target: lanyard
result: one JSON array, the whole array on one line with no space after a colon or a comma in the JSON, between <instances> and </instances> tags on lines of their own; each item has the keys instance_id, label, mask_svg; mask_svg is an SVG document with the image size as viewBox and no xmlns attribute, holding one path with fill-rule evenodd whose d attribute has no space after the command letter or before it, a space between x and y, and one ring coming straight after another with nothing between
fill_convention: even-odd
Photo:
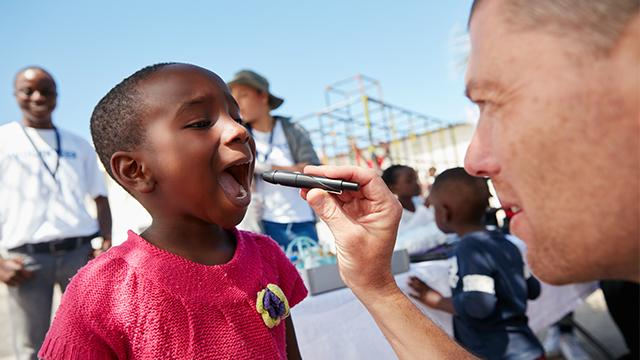
<instances>
[{"instance_id":1,"label":"lanyard","mask_svg":"<svg viewBox=\"0 0 640 360\"><path fill-rule=\"evenodd\" d=\"M25 135L29 141L36 152L41 162L44 166L49 174L51 175L54 180L56 180L56 174L58 170L59 166L62 149L61 148L61 142L60 135L58 130L54 125L53 129L55 134L56 142L56 156L57 154L55 168L52 170L48 165L44 159L43 155L38 149L32 139L27 132L24 126L21 123L21 127Z\"/></svg>"},{"instance_id":2,"label":"lanyard","mask_svg":"<svg viewBox=\"0 0 640 360\"><path fill-rule=\"evenodd\" d=\"M260 154L259 154L256 149L256 156L258 161L261 162L266 162L273 150L273 140L276 129L277 118L273 117L274 121L272 129L269 135L269 138L268 149L262 157L262 160L260 160ZM251 126L250 125L247 127L251 135L253 136L253 130Z\"/></svg>"}]
</instances>

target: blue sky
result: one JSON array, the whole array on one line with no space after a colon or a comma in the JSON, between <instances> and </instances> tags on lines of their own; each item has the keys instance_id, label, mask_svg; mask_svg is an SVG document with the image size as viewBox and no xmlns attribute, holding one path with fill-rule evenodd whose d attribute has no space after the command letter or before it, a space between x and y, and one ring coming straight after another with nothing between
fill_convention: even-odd
<instances>
[{"instance_id":1,"label":"blue sky","mask_svg":"<svg viewBox=\"0 0 640 360\"><path fill-rule=\"evenodd\" d=\"M21 119L12 94L12 82L15 71L26 65L37 64L49 69L57 80L59 96L54 122L89 139L89 118L94 105L112 86L143 66L158 62L173 61L188 62L209 68L228 81L238 69L252 68L270 79L273 92L287 100L277 113L296 117L324 108L324 86L359 73L381 80L385 99L397 105L454 122L464 121L471 105L463 96L463 67L459 65L465 54L458 45L464 32L471 0L374 2L325 0L321 2L299 1L120 1L29 1L7 0L0 4L0 123Z\"/></svg>"}]
</instances>

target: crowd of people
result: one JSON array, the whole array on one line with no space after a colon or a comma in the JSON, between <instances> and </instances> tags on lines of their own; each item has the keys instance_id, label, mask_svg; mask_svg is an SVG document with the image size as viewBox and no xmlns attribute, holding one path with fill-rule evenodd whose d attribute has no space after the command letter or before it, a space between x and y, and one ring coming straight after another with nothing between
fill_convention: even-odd
<instances>
[{"instance_id":1,"label":"crowd of people","mask_svg":"<svg viewBox=\"0 0 640 360\"><path fill-rule=\"evenodd\" d=\"M640 254L640 127L639 84L629 73L640 71L640 4L632 0L615 2L475 0L470 15L471 50L467 76L467 96L480 107L480 118L463 167L429 171L423 188L416 169L399 163L380 171L356 167L321 166L307 131L289 119L272 113L285 101L271 92L269 80L252 70L240 70L228 84L210 70L184 63L162 63L141 68L114 86L95 106L89 122L93 144L54 125L57 89L53 76L42 67L30 66L16 72L13 92L23 119L0 126L0 280L8 286L14 352L18 359L204 358L301 358L290 310L308 295L304 281L282 249L299 236L318 241L317 222L331 229L341 277L370 313L400 358L436 358L543 359L564 341L563 356L576 359L587 356L574 341L567 345L572 335L571 314L554 326L542 342L528 326L527 302L541 295L541 281L557 284L600 280L611 313L626 340L630 359L638 358ZM452 296L446 297L416 276L409 279L410 294L401 292L389 268L392 251L404 248L415 259L443 247L451 248L455 257L448 278ZM129 230L126 242L111 248L111 214L105 182L96 157L109 175L150 213L153 223L139 234ZM361 190L334 194L318 189L296 189L266 183L259 175L270 170L285 170L357 182ZM454 339L450 338L415 307L410 298L453 315ZM508 229L486 225L490 194L486 178L490 178L508 218ZM55 316L51 319L53 288L57 283L65 294ZM515 241L510 231L527 242L526 255ZM96 217L87 207L85 199L92 198ZM554 36L560 31L573 32L571 37Z\"/></svg>"}]
</instances>

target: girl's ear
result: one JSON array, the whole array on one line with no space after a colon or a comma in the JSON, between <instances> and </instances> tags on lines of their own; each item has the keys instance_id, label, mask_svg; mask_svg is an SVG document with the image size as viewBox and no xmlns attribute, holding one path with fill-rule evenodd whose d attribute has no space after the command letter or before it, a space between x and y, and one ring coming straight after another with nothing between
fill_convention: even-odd
<instances>
[{"instance_id":1,"label":"girl's ear","mask_svg":"<svg viewBox=\"0 0 640 360\"><path fill-rule=\"evenodd\" d=\"M155 181L150 171L134 152L118 151L111 156L110 163L112 173L118 183L119 183L132 194L139 193L149 193L153 191L155 187Z\"/></svg>"}]
</instances>

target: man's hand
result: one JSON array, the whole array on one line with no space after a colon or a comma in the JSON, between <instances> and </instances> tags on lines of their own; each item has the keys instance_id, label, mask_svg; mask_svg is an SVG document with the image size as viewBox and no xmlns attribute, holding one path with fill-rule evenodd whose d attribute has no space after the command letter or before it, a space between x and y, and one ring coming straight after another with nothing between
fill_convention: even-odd
<instances>
[{"instance_id":1,"label":"man's hand","mask_svg":"<svg viewBox=\"0 0 640 360\"><path fill-rule=\"evenodd\" d=\"M21 260L19 259L11 259L9 260L0 258L0 281L4 283L9 286L18 286L23 282L33 277L33 272L26 270Z\"/></svg>"},{"instance_id":2,"label":"man's hand","mask_svg":"<svg viewBox=\"0 0 640 360\"><path fill-rule=\"evenodd\" d=\"M98 249L93 249L90 255L90 259L91 259L95 258L104 253L110 248L112 243L110 239L104 239L102 244L100 248Z\"/></svg>"},{"instance_id":3,"label":"man's hand","mask_svg":"<svg viewBox=\"0 0 640 360\"><path fill-rule=\"evenodd\" d=\"M381 291L397 291L397 286L391 272L390 265L402 209L399 203L382 180L373 170L350 166L308 166L304 168L304 174L317 175L360 183L360 192L346 191L339 195L333 195L319 189L303 189L300 194L310 205L321 219L326 222L335 237L339 269L343 279L356 295L375 292L379 295Z\"/></svg>"}]
</instances>

